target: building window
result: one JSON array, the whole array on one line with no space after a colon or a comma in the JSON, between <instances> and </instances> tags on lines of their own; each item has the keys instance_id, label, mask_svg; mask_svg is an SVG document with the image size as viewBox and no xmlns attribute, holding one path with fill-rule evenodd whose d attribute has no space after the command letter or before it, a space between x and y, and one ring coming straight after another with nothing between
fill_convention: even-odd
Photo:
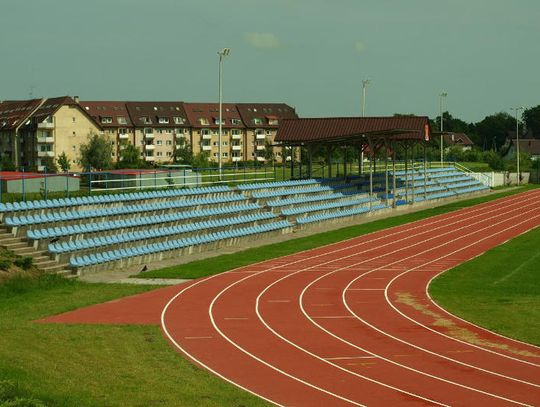
<instances>
[{"instance_id":1,"label":"building window","mask_svg":"<svg viewBox=\"0 0 540 407\"><path fill-rule=\"evenodd\" d=\"M228 141L223 141L222 144L224 146L228 146Z\"/></svg>"},{"instance_id":2,"label":"building window","mask_svg":"<svg viewBox=\"0 0 540 407\"><path fill-rule=\"evenodd\" d=\"M170 156L168 157L172 156L172 152L168 151L166 154L168 155L166 156Z\"/></svg>"},{"instance_id":3,"label":"building window","mask_svg":"<svg viewBox=\"0 0 540 407\"><path fill-rule=\"evenodd\" d=\"M125 124L123 125L127 124L127 121L125 117L123 116L119 116L118 115L117 120L119 124Z\"/></svg>"},{"instance_id":4,"label":"building window","mask_svg":"<svg viewBox=\"0 0 540 407\"><path fill-rule=\"evenodd\" d=\"M111 124L112 122L112 117L101 117L101 123L106 124Z\"/></svg>"},{"instance_id":5,"label":"building window","mask_svg":"<svg viewBox=\"0 0 540 407\"><path fill-rule=\"evenodd\" d=\"M214 124L219 125L220 123L220 122L219 118L214 118ZM222 118L221 120L221 124L224 125L225 123L225 119Z\"/></svg>"},{"instance_id":6,"label":"building window","mask_svg":"<svg viewBox=\"0 0 540 407\"><path fill-rule=\"evenodd\" d=\"M128 134L128 130L125 128L119 128L119 131L118 129L119 134Z\"/></svg>"},{"instance_id":7,"label":"building window","mask_svg":"<svg viewBox=\"0 0 540 407\"><path fill-rule=\"evenodd\" d=\"M156 152L156 156L160 156L161 157L162 156L162 152Z\"/></svg>"},{"instance_id":8,"label":"building window","mask_svg":"<svg viewBox=\"0 0 540 407\"><path fill-rule=\"evenodd\" d=\"M146 116L143 116L139 119L145 124L151 124L152 122L150 118L151 117Z\"/></svg>"},{"instance_id":9,"label":"building window","mask_svg":"<svg viewBox=\"0 0 540 407\"><path fill-rule=\"evenodd\" d=\"M232 135L239 135L240 133L241 132L237 129L232 129L231 132Z\"/></svg>"},{"instance_id":10,"label":"building window","mask_svg":"<svg viewBox=\"0 0 540 407\"><path fill-rule=\"evenodd\" d=\"M163 117L158 117L158 123L163 124L169 124L169 118Z\"/></svg>"},{"instance_id":11,"label":"building window","mask_svg":"<svg viewBox=\"0 0 540 407\"><path fill-rule=\"evenodd\" d=\"M228 153L227 152L223 152L222 155L224 157L228 157Z\"/></svg>"},{"instance_id":12,"label":"building window","mask_svg":"<svg viewBox=\"0 0 540 407\"><path fill-rule=\"evenodd\" d=\"M202 125L209 125L209 122L207 118L199 118L199 123Z\"/></svg>"},{"instance_id":13,"label":"building window","mask_svg":"<svg viewBox=\"0 0 540 407\"><path fill-rule=\"evenodd\" d=\"M240 119L237 119L233 118L232 120L231 118L231 123L234 125L240 125L241 123Z\"/></svg>"},{"instance_id":14,"label":"building window","mask_svg":"<svg viewBox=\"0 0 540 407\"><path fill-rule=\"evenodd\" d=\"M259 125L262 124L262 120L259 118L255 118L254 117L253 122L255 125Z\"/></svg>"},{"instance_id":15,"label":"building window","mask_svg":"<svg viewBox=\"0 0 540 407\"><path fill-rule=\"evenodd\" d=\"M202 135L208 135L210 134L209 129L202 129L201 132Z\"/></svg>"},{"instance_id":16,"label":"building window","mask_svg":"<svg viewBox=\"0 0 540 407\"><path fill-rule=\"evenodd\" d=\"M75 117L72 117L72 122L75 123L76 119Z\"/></svg>"},{"instance_id":17,"label":"building window","mask_svg":"<svg viewBox=\"0 0 540 407\"><path fill-rule=\"evenodd\" d=\"M162 145L162 140L156 140L156 145Z\"/></svg>"},{"instance_id":18,"label":"building window","mask_svg":"<svg viewBox=\"0 0 540 407\"><path fill-rule=\"evenodd\" d=\"M183 124L185 123L185 119L181 117L174 117L173 119L175 124Z\"/></svg>"}]
</instances>

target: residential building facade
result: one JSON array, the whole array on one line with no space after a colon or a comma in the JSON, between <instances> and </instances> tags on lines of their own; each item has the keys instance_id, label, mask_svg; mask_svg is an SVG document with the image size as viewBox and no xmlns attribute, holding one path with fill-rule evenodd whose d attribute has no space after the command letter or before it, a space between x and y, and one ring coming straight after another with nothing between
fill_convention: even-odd
<instances>
[{"instance_id":1,"label":"residential building facade","mask_svg":"<svg viewBox=\"0 0 540 407\"><path fill-rule=\"evenodd\" d=\"M190 103L178 101L80 101L78 97L65 96L56 98L0 102L0 154L9 157L16 166L44 170L46 160L56 160L64 152L72 163L72 170L82 170L78 164L80 145L87 142L91 134L104 134L109 140L113 148L112 157L113 163L119 160L126 145L131 144L139 148L143 159L149 163L164 164L173 162L176 149L189 144L194 154L205 154L210 162L219 162L219 103ZM285 104L241 104L223 103L222 108L221 160L224 165L237 162L283 160L281 148L272 146L281 118L298 118L295 109Z\"/></svg>"}]
</instances>

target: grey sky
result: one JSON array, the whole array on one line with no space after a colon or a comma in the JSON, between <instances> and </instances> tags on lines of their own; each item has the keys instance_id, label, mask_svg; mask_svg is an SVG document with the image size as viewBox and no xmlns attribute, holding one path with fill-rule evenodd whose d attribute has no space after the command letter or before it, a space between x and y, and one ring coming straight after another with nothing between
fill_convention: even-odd
<instances>
[{"instance_id":1,"label":"grey sky","mask_svg":"<svg viewBox=\"0 0 540 407\"><path fill-rule=\"evenodd\" d=\"M78 95L84 100L164 100L217 101L218 50L227 46L233 50L224 65L224 101L245 102L285 102L296 107L301 117L359 115L361 110L361 80L367 77L373 79L368 89L366 113L370 115L386 115L398 112L435 116L438 112L438 93L448 91L447 108L454 115L470 122L516 105L534 106L540 104L540 51L540 0L530 0L155 0L0 0L0 99L27 99L32 85L34 96Z\"/></svg>"}]
</instances>

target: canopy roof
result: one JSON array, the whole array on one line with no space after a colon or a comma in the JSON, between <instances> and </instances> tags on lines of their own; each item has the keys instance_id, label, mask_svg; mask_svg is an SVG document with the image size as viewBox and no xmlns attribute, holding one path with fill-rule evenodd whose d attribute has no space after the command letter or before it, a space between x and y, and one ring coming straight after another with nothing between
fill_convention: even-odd
<instances>
[{"instance_id":1,"label":"canopy roof","mask_svg":"<svg viewBox=\"0 0 540 407\"><path fill-rule=\"evenodd\" d=\"M392 116L390 117L359 117L282 119L276 136L275 141L287 145L297 145L315 143L340 142L362 142L364 137L388 137L394 140L409 140L428 141L430 136L429 118L425 116Z\"/></svg>"}]
</instances>

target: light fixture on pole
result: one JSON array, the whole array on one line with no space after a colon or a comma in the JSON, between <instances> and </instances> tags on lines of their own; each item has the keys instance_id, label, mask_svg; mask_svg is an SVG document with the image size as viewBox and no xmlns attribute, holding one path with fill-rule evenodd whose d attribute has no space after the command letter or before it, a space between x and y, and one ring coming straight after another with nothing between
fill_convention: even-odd
<instances>
[{"instance_id":1,"label":"light fixture on pole","mask_svg":"<svg viewBox=\"0 0 540 407\"><path fill-rule=\"evenodd\" d=\"M230 52L230 48L224 48L218 52L219 58L219 85L218 83L219 91L219 107L218 140L218 156L219 176L220 182L222 179L222 65L223 57L228 56Z\"/></svg>"},{"instance_id":2,"label":"light fixture on pole","mask_svg":"<svg viewBox=\"0 0 540 407\"><path fill-rule=\"evenodd\" d=\"M441 131L440 140L440 158L441 168L443 165L444 158L443 133L443 98L446 98L448 94L446 93L448 92L443 92L439 95L440 97L440 133Z\"/></svg>"},{"instance_id":3,"label":"light fixture on pole","mask_svg":"<svg viewBox=\"0 0 540 407\"><path fill-rule=\"evenodd\" d=\"M516 127L516 149L517 171L517 183L519 186L520 182L520 158L519 137L519 126L518 113L520 110L524 110L525 108L524 106L521 106L517 107L511 108L512 111L515 111Z\"/></svg>"},{"instance_id":4,"label":"light fixture on pole","mask_svg":"<svg viewBox=\"0 0 540 407\"><path fill-rule=\"evenodd\" d=\"M362 117L365 117L365 113L366 95L366 90L367 86L371 81L372 80L368 78L363 80L362 81ZM360 158L360 173L363 173L363 163L364 157L363 146L361 147Z\"/></svg>"}]
</instances>

